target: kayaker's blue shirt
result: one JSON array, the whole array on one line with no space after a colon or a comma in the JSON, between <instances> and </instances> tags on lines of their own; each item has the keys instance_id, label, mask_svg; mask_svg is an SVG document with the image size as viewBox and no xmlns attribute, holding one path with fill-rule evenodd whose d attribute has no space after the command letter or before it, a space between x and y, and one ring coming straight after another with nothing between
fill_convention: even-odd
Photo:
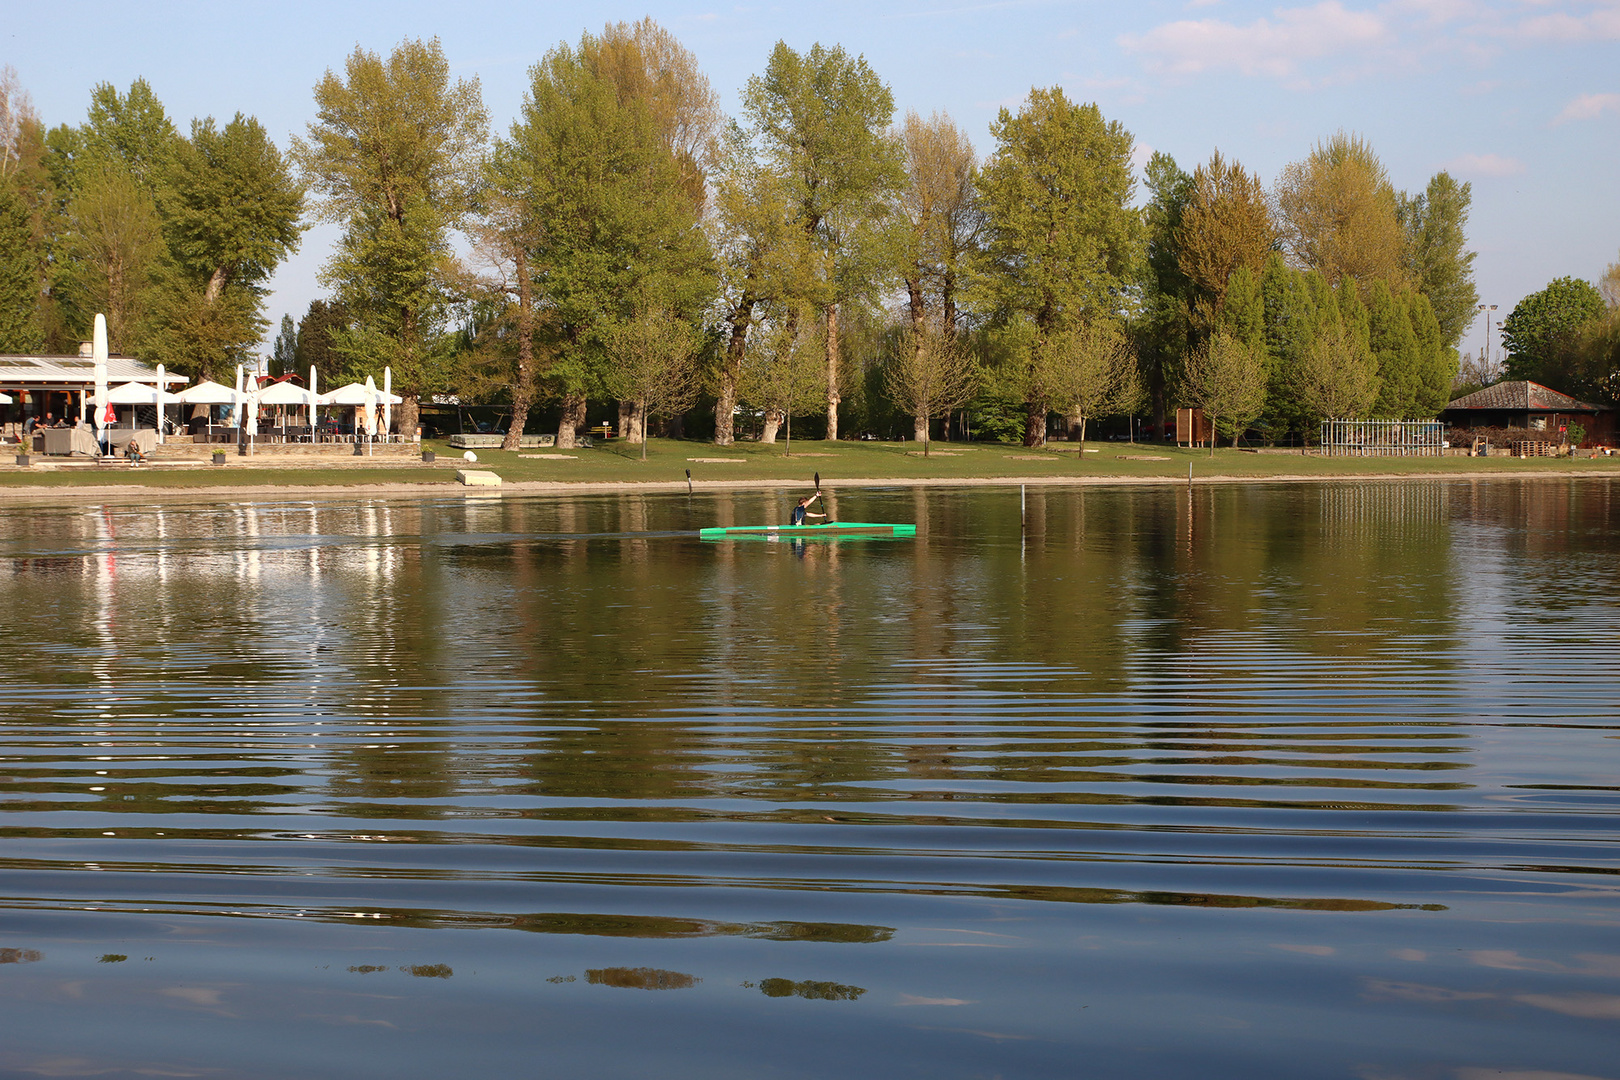
<instances>
[{"instance_id":1,"label":"kayaker's blue shirt","mask_svg":"<svg viewBox=\"0 0 1620 1080\"><path fill-rule=\"evenodd\" d=\"M793 508L791 523L794 526L800 526L805 524L806 518L806 507L797 505Z\"/></svg>"}]
</instances>

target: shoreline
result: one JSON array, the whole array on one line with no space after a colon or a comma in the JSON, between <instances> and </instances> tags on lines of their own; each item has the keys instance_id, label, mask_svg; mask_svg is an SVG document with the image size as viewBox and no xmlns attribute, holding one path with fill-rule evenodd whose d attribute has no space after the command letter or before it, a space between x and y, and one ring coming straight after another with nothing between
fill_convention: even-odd
<instances>
[{"instance_id":1,"label":"shoreline","mask_svg":"<svg viewBox=\"0 0 1620 1080\"><path fill-rule=\"evenodd\" d=\"M352 484L230 483L182 487L130 484L98 485L0 485L0 503L138 500L190 501L227 499L235 501L329 498L467 497L486 498L508 495L627 494L799 489L809 486L803 477L724 480L623 481L510 481L496 487L467 487L450 478L412 482L361 482ZM827 490L866 488L972 488L1020 486L1041 488L1211 486L1314 483L1463 482L1497 481L1524 482L1613 479L1617 474L1580 469L1542 469L1517 475L1507 471L1355 473L1324 475L1281 473L1273 475L1147 476L1062 476L839 478L822 481Z\"/></svg>"}]
</instances>

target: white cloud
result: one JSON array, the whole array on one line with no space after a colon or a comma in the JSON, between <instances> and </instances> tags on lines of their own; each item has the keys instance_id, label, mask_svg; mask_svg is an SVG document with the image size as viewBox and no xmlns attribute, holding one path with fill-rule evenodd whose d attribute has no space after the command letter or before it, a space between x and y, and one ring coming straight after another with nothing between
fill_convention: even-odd
<instances>
[{"instance_id":1,"label":"white cloud","mask_svg":"<svg viewBox=\"0 0 1620 1080\"><path fill-rule=\"evenodd\" d=\"M1493 153L1464 155L1444 164L1447 170L1467 176L1479 176L1498 177L1518 174L1524 172L1526 167L1521 161Z\"/></svg>"},{"instance_id":2,"label":"white cloud","mask_svg":"<svg viewBox=\"0 0 1620 1080\"><path fill-rule=\"evenodd\" d=\"M1620 93L1598 93L1596 94L1583 94L1570 101L1553 121L1554 126L1574 121L1598 119L1605 111L1620 112Z\"/></svg>"},{"instance_id":3,"label":"white cloud","mask_svg":"<svg viewBox=\"0 0 1620 1080\"><path fill-rule=\"evenodd\" d=\"M1133 148L1130 161L1134 171L1140 173L1145 169L1155 151L1152 146L1144 142L1138 141Z\"/></svg>"},{"instance_id":4,"label":"white cloud","mask_svg":"<svg viewBox=\"0 0 1620 1080\"><path fill-rule=\"evenodd\" d=\"M1348 10L1337 0L1326 0L1311 7L1277 9L1273 18L1261 18L1243 26L1217 19L1183 20L1159 26L1142 35L1123 35L1118 42L1128 51L1142 54L1149 69L1162 74L1189 75L1232 67L1243 74L1288 78L1297 75L1300 62L1360 50L1384 41L1388 32L1384 20L1374 12Z\"/></svg>"},{"instance_id":5,"label":"white cloud","mask_svg":"<svg viewBox=\"0 0 1620 1080\"><path fill-rule=\"evenodd\" d=\"M1599 1L1590 11L1579 13L1557 12L1525 19L1512 32L1517 36L1565 41L1620 40L1620 5L1603 3Z\"/></svg>"}]
</instances>

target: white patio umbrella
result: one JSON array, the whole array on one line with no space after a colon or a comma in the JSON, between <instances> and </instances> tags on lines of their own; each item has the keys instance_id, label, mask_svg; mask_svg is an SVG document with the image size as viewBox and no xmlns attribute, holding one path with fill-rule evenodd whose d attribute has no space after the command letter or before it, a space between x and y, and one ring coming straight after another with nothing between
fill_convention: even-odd
<instances>
[{"instance_id":1,"label":"white patio umbrella","mask_svg":"<svg viewBox=\"0 0 1620 1080\"><path fill-rule=\"evenodd\" d=\"M9 404L13 403L13 399L8 395L0 392L0 404Z\"/></svg>"},{"instance_id":2,"label":"white patio umbrella","mask_svg":"<svg viewBox=\"0 0 1620 1080\"><path fill-rule=\"evenodd\" d=\"M385 366L383 388L383 397L382 432L386 437L392 428L392 415L391 366Z\"/></svg>"},{"instance_id":3,"label":"white patio umbrella","mask_svg":"<svg viewBox=\"0 0 1620 1080\"><path fill-rule=\"evenodd\" d=\"M257 399L261 405L307 405L309 398L307 390L288 381L272 383L257 394Z\"/></svg>"},{"instance_id":4,"label":"white patio umbrella","mask_svg":"<svg viewBox=\"0 0 1620 1080\"><path fill-rule=\"evenodd\" d=\"M317 388L317 369L311 364L307 390L309 414L312 431L312 442L317 440L314 433L317 423L317 405L318 401Z\"/></svg>"},{"instance_id":5,"label":"white patio umbrella","mask_svg":"<svg viewBox=\"0 0 1620 1080\"><path fill-rule=\"evenodd\" d=\"M378 406L378 390L372 377L368 375L365 380L366 402L364 407L365 417L365 426L368 437L374 438L377 434L377 426L379 417Z\"/></svg>"},{"instance_id":6,"label":"white patio umbrella","mask_svg":"<svg viewBox=\"0 0 1620 1080\"><path fill-rule=\"evenodd\" d=\"M365 385L361 383L352 383L318 396L318 403L323 405L362 406L368 402L368 395ZM393 404L400 404L404 399L397 395L388 394L374 389L378 399Z\"/></svg>"},{"instance_id":7,"label":"white patio umbrella","mask_svg":"<svg viewBox=\"0 0 1620 1080\"><path fill-rule=\"evenodd\" d=\"M233 406L232 415L232 426L237 428L241 426L242 406L245 399L243 390L244 376L244 367L239 364L236 369L235 388L235 395L232 401Z\"/></svg>"},{"instance_id":8,"label":"white patio umbrella","mask_svg":"<svg viewBox=\"0 0 1620 1080\"><path fill-rule=\"evenodd\" d=\"M206 380L173 395L175 402L187 404L234 404L237 399L236 390L209 380Z\"/></svg>"},{"instance_id":9,"label":"white patio umbrella","mask_svg":"<svg viewBox=\"0 0 1620 1080\"><path fill-rule=\"evenodd\" d=\"M116 405L147 404L160 404L158 388L150 384L127 382L107 390L106 399L108 403ZM164 391L161 395L161 404L175 404L181 400L176 394Z\"/></svg>"},{"instance_id":10,"label":"white patio umbrella","mask_svg":"<svg viewBox=\"0 0 1620 1080\"><path fill-rule=\"evenodd\" d=\"M98 444L105 448L105 440L106 412L108 344L105 314L98 313L94 319L92 348L94 391L94 424Z\"/></svg>"}]
</instances>

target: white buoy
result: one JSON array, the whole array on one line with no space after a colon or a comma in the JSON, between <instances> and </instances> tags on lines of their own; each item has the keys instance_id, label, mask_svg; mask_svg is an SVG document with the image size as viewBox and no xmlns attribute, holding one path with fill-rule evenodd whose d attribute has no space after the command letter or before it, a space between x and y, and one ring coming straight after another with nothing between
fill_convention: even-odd
<instances>
[{"instance_id":1,"label":"white buoy","mask_svg":"<svg viewBox=\"0 0 1620 1080\"><path fill-rule=\"evenodd\" d=\"M464 460L471 462L476 462L478 459L476 454L470 450L466 450L463 455Z\"/></svg>"}]
</instances>

